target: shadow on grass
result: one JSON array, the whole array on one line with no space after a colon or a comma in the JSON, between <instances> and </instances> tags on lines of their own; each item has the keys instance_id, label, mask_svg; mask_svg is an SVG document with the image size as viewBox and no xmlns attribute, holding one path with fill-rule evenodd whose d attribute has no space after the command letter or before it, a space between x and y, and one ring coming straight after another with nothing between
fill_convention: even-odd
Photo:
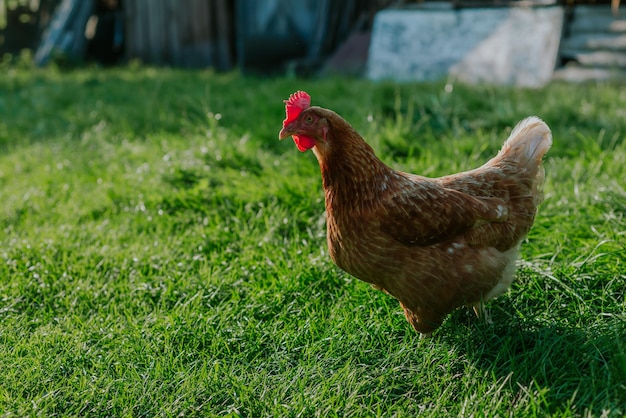
<instances>
[{"instance_id":1,"label":"shadow on grass","mask_svg":"<svg viewBox=\"0 0 626 418\"><path fill-rule=\"evenodd\" d=\"M503 386L516 393L514 403L524 398L532 398L541 410L556 413L566 410L587 411L594 415L622 416L626 411L623 402L626 396L626 323L618 317L609 317L603 322L593 328L582 328L559 323L547 324L538 320L523 320L499 309L492 325L475 321L466 328L460 324L456 328L463 331L443 336L442 341L450 343L463 352L474 366L494 376ZM458 310L451 319L454 323L467 322L469 313Z\"/></svg>"}]
</instances>

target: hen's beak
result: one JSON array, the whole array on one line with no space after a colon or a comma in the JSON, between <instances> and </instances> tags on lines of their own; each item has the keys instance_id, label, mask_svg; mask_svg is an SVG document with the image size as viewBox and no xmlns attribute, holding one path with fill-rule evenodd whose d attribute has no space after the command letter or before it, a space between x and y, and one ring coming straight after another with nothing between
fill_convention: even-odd
<instances>
[{"instance_id":1,"label":"hen's beak","mask_svg":"<svg viewBox=\"0 0 626 418\"><path fill-rule=\"evenodd\" d=\"M289 127L283 127L279 133L279 140L282 140L289 137L293 135L294 132L289 129L287 128Z\"/></svg>"}]
</instances>

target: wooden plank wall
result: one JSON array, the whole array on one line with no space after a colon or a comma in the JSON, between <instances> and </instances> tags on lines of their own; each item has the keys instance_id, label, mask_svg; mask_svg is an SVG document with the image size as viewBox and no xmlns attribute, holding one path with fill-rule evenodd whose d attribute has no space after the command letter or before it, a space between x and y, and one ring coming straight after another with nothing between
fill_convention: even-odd
<instances>
[{"instance_id":1,"label":"wooden plank wall","mask_svg":"<svg viewBox=\"0 0 626 418\"><path fill-rule=\"evenodd\" d=\"M150 64L193 68L214 67L219 70L227 70L233 67L234 46L233 33L233 2L226 0L125 0L124 5L126 16L126 50L129 59L137 59Z\"/></svg>"}]
</instances>

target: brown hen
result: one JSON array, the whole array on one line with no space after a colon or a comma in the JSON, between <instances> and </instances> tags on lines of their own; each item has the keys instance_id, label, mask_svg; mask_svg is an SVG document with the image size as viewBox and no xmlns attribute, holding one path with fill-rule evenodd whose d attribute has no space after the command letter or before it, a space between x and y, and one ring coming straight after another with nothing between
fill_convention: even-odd
<instances>
[{"instance_id":1,"label":"brown hen","mask_svg":"<svg viewBox=\"0 0 626 418\"><path fill-rule=\"evenodd\" d=\"M312 149L319 162L325 194L327 225L327 238L331 259L344 271L389 293L399 300L407 319L418 332L427 335L440 326L448 313L463 305L471 306L480 313L484 302L505 292L513 281L520 243L531 227L540 201L540 190L543 179L542 158L552 144L551 132L547 125L537 117L529 117L518 124L495 157L478 169L438 178L429 178L397 171L384 164L365 141L346 121L333 111L310 105L310 96L304 92L295 92L286 102L286 117L279 135L281 139L292 136L300 151Z\"/></svg>"}]
</instances>

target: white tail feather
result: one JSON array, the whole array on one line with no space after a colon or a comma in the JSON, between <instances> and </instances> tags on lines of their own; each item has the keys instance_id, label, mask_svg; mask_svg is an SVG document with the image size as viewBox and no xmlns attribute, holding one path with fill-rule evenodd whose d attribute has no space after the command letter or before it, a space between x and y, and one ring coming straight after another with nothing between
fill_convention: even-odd
<instances>
[{"instance_id":1,"label":"white tail feather","mask_svg":"<svg viewBox=\"0 0 626 418\"><path fill-rule=\"evenodd\" d=\"M538 117L533 116L525 119L518 123L511 133L509 137L505 142L498 156L499 157L504 157L511 153L519 162L521 166L531 162L538 164L552 145L552 136L549 127Z\"/></svg>"}]
</instances>

